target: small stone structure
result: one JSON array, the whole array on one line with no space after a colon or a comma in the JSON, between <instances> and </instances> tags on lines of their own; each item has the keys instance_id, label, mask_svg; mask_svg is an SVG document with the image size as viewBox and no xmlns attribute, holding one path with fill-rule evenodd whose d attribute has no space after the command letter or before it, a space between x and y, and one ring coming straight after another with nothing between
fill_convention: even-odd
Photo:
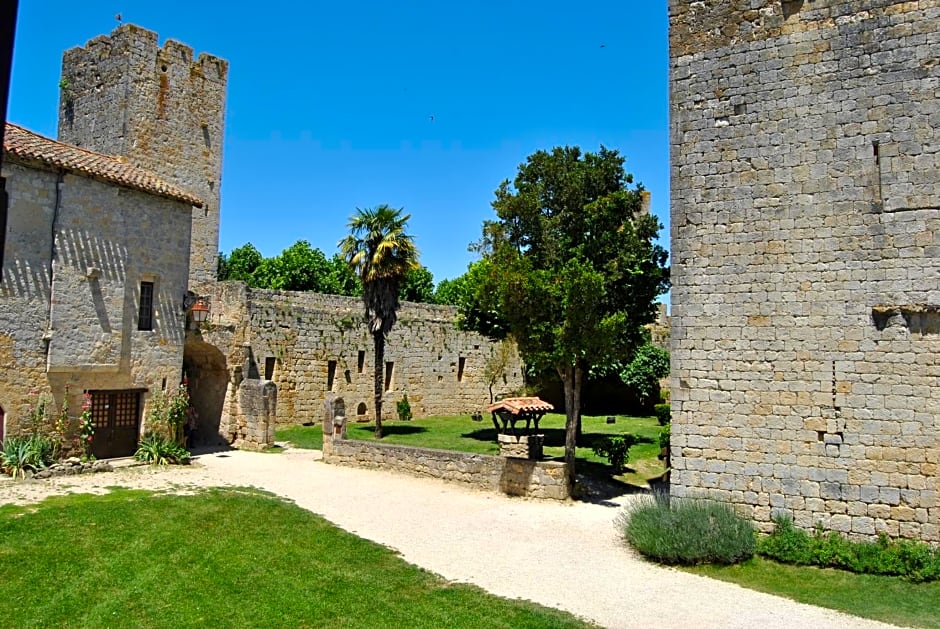
<instances>
[{"instance_id":1,"label":"small stone structure","mask_svg":"<svg viewBox=\"0 0 940 629\"><path fill-rule=\"evenodd\" d=\"M490 405L486 410L492 414L492 420L498 434L499 451L501 456L534 460L541 460L543 456L544 435L530 433L533 424L536 433L538 433L538 424L545 413L555 409L552 405L536 397L506 398ZM517 433L516 424L522 420L526 423L521 435Z\"/></svg>"},{"instance_id":2,"label":"small stone structure","mask_svg":"<svg viewBox=\"0 0 940 629\"><path fill-rule=\"evenodd\" d=\"M514 496L563 500L570 498L565 464L552 461L538 461L507 456L496 456L359 441L346 438L346 422L343 399L332 396L326 400L323 427L323 460L327 463L393 471L442 480L489 491L497 491Z\"/></svg>"}]
</instances>

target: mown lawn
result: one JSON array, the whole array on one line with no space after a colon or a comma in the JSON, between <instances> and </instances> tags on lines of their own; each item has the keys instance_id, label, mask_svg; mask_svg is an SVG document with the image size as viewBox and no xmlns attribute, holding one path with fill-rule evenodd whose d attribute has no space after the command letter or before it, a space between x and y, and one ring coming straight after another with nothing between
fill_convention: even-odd
<instances>
[{"instance_id":1,"label":"mown lawn","mask_svg":"<svg viewBox=\"0 0 940 629\"><path fill-rule=\"evenodd\" d=\"M642 441L630 450L627 473L617 478L624 482L643 486L648 478L657 477L665 471L663 463L656 458L659 453L658 437L661 429L654 417L632 417L617 415L613 424L606 424L606 416L583 416L582 421L582 437L577 450L577 461L579 472L597 476L611 476L611 469L605 458L594 455L592 448L596 442L606 436L630 433L637 435ZM394 444L485 454L497 454L496 432L489 416L484 416L484 422L475 422L467 415L422 418L410 421L383 421L383 442ZM540 421L539 432L545 435L545 458L563 460L565 416L561 414L548 414ZM298 426L277 430L276 435L277 441L290 441L294 447L322 449L322 428L319 424L314 426ZM367 441L374 440L374 423L350 423L347 427L347 437Z\"/></svg>"},{"instance_id":2,"label":"mown lawn","mask_svg":"<svg viewBox=\"0 0 940 629\"><path fill-rule=\"evenodd\" d=\"M469 586L452 584L404 562L391 550L349 534L291 503L257 491L215 489L185 497L119 489L105 496L78 495L54 498L29 507L0 506L0 627L393 627L584 627L583 623L565 613L524 602L501 599Z\"/></svg>"},{"instance_id":3,"label":"mown lawn","mask_svg":"<svg viewBox=\"0 0 940 629\"><path fill-rule=\"evenodd\" d=\"M686 569L694 573L738 584L747 588L781 596L805 603L842 611L846 613L902 626L940 628L940 583L912 583L901 578L872 575L861 575L839 570L787 565L756 557L745 563L733 566L703 566Z\"/></svg>"}]
</instances>

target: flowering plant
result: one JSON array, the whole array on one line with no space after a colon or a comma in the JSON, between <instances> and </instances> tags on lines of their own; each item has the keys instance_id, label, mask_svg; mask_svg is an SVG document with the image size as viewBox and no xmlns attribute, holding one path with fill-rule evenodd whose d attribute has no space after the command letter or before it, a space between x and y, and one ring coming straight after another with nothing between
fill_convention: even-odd
<instances>
[{"instance_id":1,"label":"flowering plant","mask_svg":"<svg viewBox=\"0 0 940 629\"><path fill-rule=\"evenodd\" d=\"M78 420L78 438L79 444L82 454L82 458L86 460L95 458L91 452L95 428L92 419L92 414L91 410L92 406L90 393L85 392L82 407L82 411Z\"/></svg>"}]
</instances>

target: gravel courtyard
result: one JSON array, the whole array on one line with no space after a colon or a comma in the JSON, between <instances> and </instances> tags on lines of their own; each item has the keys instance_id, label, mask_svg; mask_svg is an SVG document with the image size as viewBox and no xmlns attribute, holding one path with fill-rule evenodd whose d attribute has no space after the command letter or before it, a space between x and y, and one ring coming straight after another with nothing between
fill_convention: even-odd
<instances>
[{"instance_id":1,"label":"gravel courtyard","mask_svg":"<svg viewBox=\"0 0 940 629\"><path fill-rule=\"evenodd\" d=\"M474 491L436 481L382 472L326 465L319 460L319 451L288 450L279 455L234 451L198 455L191 466L166 468L126 467L111 473L63 477L41 481L0 480L0 503L32 503L52 494L108 491L109 485L184 492L201 486L252 486L278 494L360 536L396 549L404 559L451 580L472 583L490 592L510 598L520 598L563 609L607 627L794 627L833 628L890 626L802 604L644 562L621 542L612 522L630 495L599 503L536 501Z\"/></svg>"}]
</instances>

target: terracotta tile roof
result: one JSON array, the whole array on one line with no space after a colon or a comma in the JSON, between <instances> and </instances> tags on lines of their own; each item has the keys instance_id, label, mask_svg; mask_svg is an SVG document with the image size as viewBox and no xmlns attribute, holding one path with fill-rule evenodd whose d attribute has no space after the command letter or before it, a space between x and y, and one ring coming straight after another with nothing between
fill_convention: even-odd
<instances>
[{"instance_id":1,"label":"terracotta tile roof","mask_svg":"<svg viewBox=\"0 0 940 629\"><path fill-rule=\"evenodd\" d=\"M101 180L190 204L197 207L203 207L203 201L196 196L160 178L151 172L129 164L120 158L101 154L50 139L11 123L6 123L4 138L4 153L19 161L30 161L37 162Z\"/></svg>"},{"instance_id":2,"label":"terracotta tile roof","mask_svg":"<svg viewBox=\"0 0 940 629\"><path fill-rule=\"evenodd\" d=\"M548 412L554 410L553 406L537 397L517 397L515 398L506 398L487 407L487 412L491 413L498 410L504 410L515 414L537 412Z\"/></svg>"}]
</instances>

